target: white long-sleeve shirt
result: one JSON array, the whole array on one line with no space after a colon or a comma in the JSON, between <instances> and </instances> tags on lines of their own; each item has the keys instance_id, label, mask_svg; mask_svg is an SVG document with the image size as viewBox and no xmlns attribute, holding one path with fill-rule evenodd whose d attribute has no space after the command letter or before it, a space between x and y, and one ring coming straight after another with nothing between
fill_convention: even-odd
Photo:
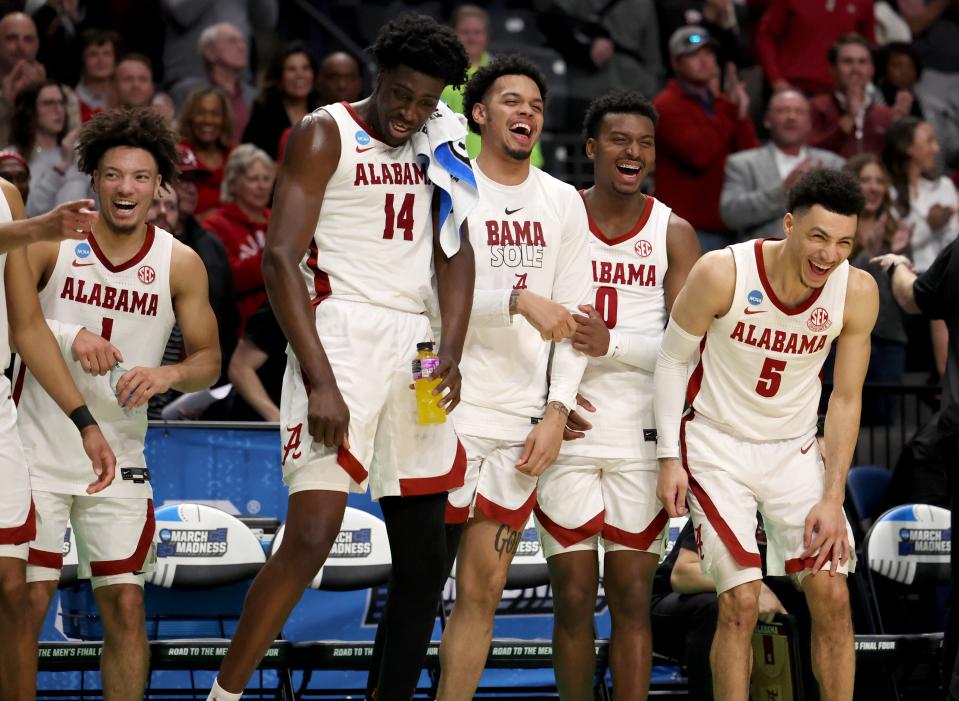
<instances>
[{"instance_id":1,"label":"white long-sleeve shirt","mask_svg":"<svg viewBox=\"0 0 959 701\"><path fill-rule=\"evenodd\" d=\"M940 229L932 229L927 220L931 208L936 204L956 209L959 205L956 189L951 180L943 176L936 179L919 178L915 191L910 198L910 211L904 219L905 224L914 226L911 238L911 247L913 263L918 272L922 272L929 268L941 251L959 235L959 217L955 212ZM894 189L891 194L894 200L896 196Z\"/></svg>"},{"instance_id":2,"label":"white long-sleeve shirt","mask_svg":"<svg viewBox=\"0 0 959 701\"><path fill-rule=\"evenodd\" d=\"M588 246L588 221L583 201L574 188L533 167L522 185L505 186L489 179L474 161L480 200L467 220L475 257L476 279L472 315L460 366L463 378L462 402L451 416L459 433L511 440L523 440L542 415L548 402L557 401L572 409L588 357L574 350L568 340L556 343L550 363L551 344L542 340L538 331L521 316L509 317L508 300L513 289L525 289L560 303L572 313L579 313L577 307L590 301L592 287Z\"/></svg>"}]
</instances>

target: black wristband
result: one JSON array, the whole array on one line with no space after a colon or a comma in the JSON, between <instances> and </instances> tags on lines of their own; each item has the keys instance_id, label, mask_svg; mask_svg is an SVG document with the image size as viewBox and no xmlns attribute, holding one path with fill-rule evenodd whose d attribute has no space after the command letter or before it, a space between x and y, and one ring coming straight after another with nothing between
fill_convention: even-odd
<instances>
[{"instance_id":1,"label":"black wristband","mask_svg":"<svg viewBox=\"0 0 959 701\"><path fill-rule=\"evenodd\" d=\"M72 421L79 431L81 431L85 428L91 426L98 426L97 422L86 405L81 405L72 411L69 415L70 420Z\"/></svg>"},{"instance_id":2,"label":"black wristband","mask_svg":"<svg viewBox=\"0 0 959 701\"><path fill-rule=\"evenodd\" d=\"M899 261L896 261L891 263L886 272L890 280L892 280L895 274L895 271L898 265L900 264Z\"/></svg>"}]
</instances>

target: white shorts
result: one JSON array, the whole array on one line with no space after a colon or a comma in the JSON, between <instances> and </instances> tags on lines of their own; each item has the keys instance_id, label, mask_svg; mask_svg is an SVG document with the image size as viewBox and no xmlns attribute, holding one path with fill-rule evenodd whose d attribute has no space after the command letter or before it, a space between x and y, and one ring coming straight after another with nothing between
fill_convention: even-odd
<instances>
[{"instance_id":1,"label":"white shorts","mask_svg":"<svg viewBox=\"0 0 959 701\"><path fill-rule=\"evenodd\" d=\"M825 470L814 430L799 438L776 441L752 442L733 436L691 412L683 419L680 437L683 464L690 477L688 499L703 570L715 581L718 594L742 583L762 579L761 560L756 539L757 511L762 514L768 544L766 562L767 574L773 576L791 575L799 585L815 563L815 557L802 559L805 518L824 494ZM844 575L855 569L854 538L847 520L846 527L850 547L849 560L837 570ZM821 568L827 569L831 564L828 558Z\"/></svg>"},{"instance_id":2,"label":"white shorts","mask_svg":"<svg viewBox=\"0 0 959 701\"><path fill-rule=\"evenodd\" d=\"M463 523L478 510L491 519L509 526L515 530L523 530L535 505L537 478L516 470L516 464L523 452L525 441L518 441L484 438L465 434L460 436L466 455L466 474L463 486L450 492L446 516L447 523Z\"/></svg>"},{"instance_id":3,"label":"white shorts","mask_svg":"<svg viewBox=\"0 0 959 701\"><path fill-rule=\"evenodd\" d=\"M562 455L540 478L537 490L536 522L546 557L581 550L598 550L600 536L606 551L624 550L645 551L661 556L668 516L656 497L658 470L657 461L649 461L568 456Z\"/></svg>"},{"instance_id":4,"label":"white shorts","mask_svg":"<svg viewBox=\"0 0 959 701\"><path fill-rule=\"evenodd\" d=\"M30 546L26 577L28 582L59 580L67 535L68 522L73 529L77 548L79 578L91 580L93 588L124 583L143 585L143 573L152 571L156 560L154 543L155 523L152 499L85 496L36 491L34 495L37 513L37 536Z\"/></svg>"},{"instance_id":5,"label":"white shorts","mask_svg":"<svg viewBox=\"0 0 959 701\"><path fill-rule=\"evenodd\" d=\"M351 450L327 448L321 443L314 443L308 429L308 399L310 390L293 351L289 350L281 397L281 458L284 480L291 494L309 489L364 493L368 484L373 500L386 496L413 496L443 492L462 485L467 462L450 421L433 425L420 425L417 421L415 394L409 387L412 380L412 361L417 353L416 344L431 339L430 323L426 316L396 311L373 305L328 298L316 308L316 323L321 342L350 413L348 437Z\"/></svg>"},{"instance_id":6,"label":"white shorts","mask_svg":"<svg viewBox=\"0 0 959 701\"><path fill-rule=\"evenodd\" d=\"M35 508L31 498L29 471L16 425L16 408L10 396L10 386L6 378L0 373L0 486L0 557L11 557L27 560L28 545L36 533Z\"/></svg>"}]
</instances>

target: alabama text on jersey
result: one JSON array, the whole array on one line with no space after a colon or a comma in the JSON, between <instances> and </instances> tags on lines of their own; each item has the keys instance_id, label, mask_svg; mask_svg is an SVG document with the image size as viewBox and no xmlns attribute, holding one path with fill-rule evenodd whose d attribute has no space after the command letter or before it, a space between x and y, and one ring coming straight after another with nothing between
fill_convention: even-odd
<instances>
[{"instance_id":1,"label":"alabama text on jersey","mask_svg":"<svg viewBox=\"0 0 959 701\"><path fill-rule=\"evenodd\" d=\"M713 321L701 345L701 360L688 382L687 399L697 413L733 435L756 441L784 440L803 436L815 427L821 390L820 372L831 345L842 329L849 268L845 260L804 303L794 307L785 306L776 296L767 278L763 256L763 239L730 246L736 268L736 283L732 306L724 316Z\"/></svg>"},{"instance_id":2,"label":"alabama text on jersey","mask_svg":"<svg viewBox=\"0 0 959 701\"><path fill-rule=\"evenodd\" d=\"M78 325L110 341L123 354L123 368L158 367L175 320L170 284L171 259L174 242L172 234L149 225L141 251L124 263L115 266L103 254L92 236L86 241L61 241L53 272L39 295L45 318ZM14 391L20 413L20 432L31 470L33 489L68 494L85 494L86 487L93 479L90 462L82 448L81 435L25 367L18 360ZM146 469L143 447L147 426L146 410L126 413L118 404L108 375L94 376L85 373L80 364L69 355L65 359L76 384L117 458L115 482L97 495L117 497L149 497L152 492Z\"/></svg>"},{"instance_id":3,"label":"alabama text on jersey","mask_svg":"<svg viewBox=\"0 0 959 701\"><path fill-rule=\"evenodd\" d=\"M419 162L410 140L396 147L389 146L344 102L322 107L337 123L340 141L340 159L326 189L310 250L300 265L314 306L330 295L349 301L368 303L410 313L425 313L432 290L432 230L431 203L433 187L426 174L426 164Z\"/></svg>"},{"instance_id":4,"label":"alabama text on jersey","mask_svg":"<svg viewBox=\"0 0 959 701\"><path fill-rule=\"evenodd\" d=\"M667 230L671 209L652 197L647 197L647 204L639 220L631 231L615 239L606 239L591 219L589 239L594 298L591 302L609 328L623 334L655 337L661 335L667 320L663 282L668 267ZM592 427L583 438L563 443L561 450L564 454L590 457L655 459L656 437L653 410L653 373L612 358L590 357L578 392L596 407L596 412L587 415Z\"/></svg>"}]
</instances>

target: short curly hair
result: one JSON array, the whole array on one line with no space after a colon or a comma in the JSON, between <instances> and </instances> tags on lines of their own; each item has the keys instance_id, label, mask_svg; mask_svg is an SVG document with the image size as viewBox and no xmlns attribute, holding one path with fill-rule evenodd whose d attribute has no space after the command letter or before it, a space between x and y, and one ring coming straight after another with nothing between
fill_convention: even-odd
<instances>
[{"instance_id":1,"label":"short curly hair","mask_svg":"<svg viewBox=\"0 0 959 701\"><path fill-rule=\"evenodd\" d=\"M469 61L465 50L450 27L440 24L428 16L410 12L402 14L382 27L374 43L368 50L373 56L380 70L392 70L402 65L441 80L448 85L458 86L465 82Z\"/></svg>"},{"instance_id":2,"label":"short curly hair","mask_svg":"<svg viewBox=\"0 0 959 701\"><path fill-rule=\"evenodd\" d=\"M597 98L590 103L584 115L583 130L585 138L597 138L603 117L609 114L637 114L648 118L655 128L658 124L659 115L651 102L638 92L625 90L613 90Z\"/></svg>"},{"instance_id":3,"label":"short curly hair","mask_svg":"<svg viewBox=\"0 0 959 701\"><path fill-rule=\"evenodd\" d=\"M147 107L118 108L98 113L81 127L77 140L78 166L81 171L91 176L97 169L104 154L110 149L117 147L139 148L148 151L154 158L163 184L175 183L177 179L177 165L179 161L176 136L159 114Z\"/></svg>"},{"instance_id":4,"label":"short curly hair","mask_svg":"<svg viewBox=\"0 0 959 701\"><path fill-rule=\"evenodd\" d=\"M798 214L818 205L831 212L845 216L860 215L865 205L865 200L859 182L849 172L827 169L816 169L802 176L788 191L788 211Z\"/></svg>"},{"instance_id":5,"label":"short curly hair","mask_svg":"<svg viewBox=\"0 0 959 701\"><path fill-rule=\"evenodd\" d=\"M541 97L545 100L547 93L547 80L541 69L529 59L519 55L512 54L498 57L485 66L479 68L467 83L464 89L464 110L470 129L475 133L480 134L480 127L473 119L472 115L473 107L483 100L491 86L498 78L508 75L519 75L529 77L538 87Z\"/></svg>"}]
</instances>

